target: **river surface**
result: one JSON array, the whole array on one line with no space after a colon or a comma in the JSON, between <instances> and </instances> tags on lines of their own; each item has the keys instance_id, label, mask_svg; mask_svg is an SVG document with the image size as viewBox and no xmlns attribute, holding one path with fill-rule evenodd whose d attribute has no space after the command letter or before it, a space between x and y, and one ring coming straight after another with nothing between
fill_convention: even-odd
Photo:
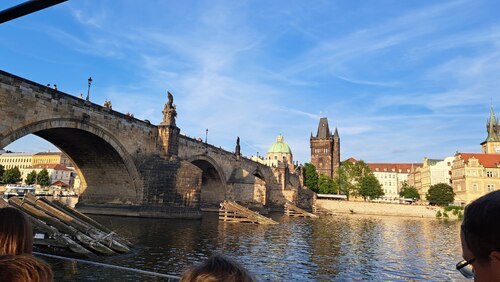
<instances>
[{"instance_id":1,"label":"river surface","mask_svg":"<svg viewBox=\"0 0 500 282\"><path fill-rule=\"evenodd\" d=\"M340 215L324 216L318 219L291 218L280 214L271 214L272 218L279 221L280 225L260 225L219 222L216 213L204 215L202 220L154 219L102 216L93 216L96 220L137 244L131 253L93 260L101 262L180 276L186 267L199 262L216 253L228 255L242 264L261 281L289 281L400 280L463 280L462 276L454 269L461 256L459 235L460 221L429 219L367 216L361 215ZM52 265L55 272L55 281L165 281L159 278L80 263L46 259Z\"/></svg>"}]
</instances>

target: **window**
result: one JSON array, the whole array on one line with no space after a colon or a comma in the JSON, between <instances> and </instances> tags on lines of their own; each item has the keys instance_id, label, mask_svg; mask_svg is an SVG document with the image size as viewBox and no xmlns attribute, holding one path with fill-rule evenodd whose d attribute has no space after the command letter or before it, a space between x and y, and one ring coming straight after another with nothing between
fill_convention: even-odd
<instances>
[{"instance_id":1,"label":"window","mask_svg":"<svg viewBox=\"0 0 500 282\"><path fill-rule=\"evenodd\" d=\"M490 192L491 192L495 190L495 185L493 184L488 184L487 187L487 191Z\"/></svg>"},{"instance_id":2,"label":"window","mask_svg":"<svg viewBox=\"0 0 500 282\"><path fill-rule=\"evenodd\" d=\"M486 174L487 177L493 177L493 172L491 171L487 171Z\"/></svg>"}]
</instances>

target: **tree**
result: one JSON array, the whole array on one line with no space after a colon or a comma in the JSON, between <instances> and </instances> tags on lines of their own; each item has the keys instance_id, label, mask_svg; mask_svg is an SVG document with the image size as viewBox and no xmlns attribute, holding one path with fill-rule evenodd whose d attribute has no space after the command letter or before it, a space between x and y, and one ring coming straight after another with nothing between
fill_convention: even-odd
<instances>
[{"instance_id":1,"label":"tree","mask_svg":"<svg viewBox=\"0 0 500 282\"><path fill-rule=\"evenodd\" d=\"M18 167L16 165L16 167L9 169L5 170L3 174L2 179L3 183L8 184L14 184L22 180L20 171Z\"/></svg>"},{"instance_id":2,"label":"tree","mask_svg":"<svg viewBox=\"0 0 500 282\"><path fill-rule=\"evenodd\" d=\"M362 179L369 175L373 175L372 171L366 163L362 160L354 162L347 160L342 162L341 166L339 170L339 175L345 175L347 182L347 187L341 188L345 193L348 197L351 196L359 196L361 192L359 192Z\"/></svg>"},{"instance_id":3,"label":"tree","mask_svg":"<svg viewBox=\"0 0 500 282\"><path fill-rule=\"evenodd\" d=\"M367 197L371 199L379 198L380 197L384 195L383 189L382 188L378 180L373 174L366 176L361 180L359 194L366 200Z\"/></svg>"},{"instance_id":4,"label":"tree","mask_svg":"<svg viewBox=\"0 0 500 282\"><path fill-rule=\"evenodd\" d=\"M430 187L426 196L426 198L429 202L430 205L434 205L443 206L448 205L454 201L455 192L454 194L453 189L450 185L443 183L439 183L431 186Z\"/></svg>"},{"instance_id":5,"label":"tree","mask_svg":"<svg viewBox=\"0 0 500 282\"><path fill-rule=\"evenodd\" d=\"M399 193L400 197L410 199L420 199L420 195L417 189L413 186L410 186L406 183L408 182L404 182Z\"/></svg>"},{"instance_id":6,"label":"tree","mask_svg":"<svg viewBox=\"0 0 500 282\"><path fill-rule=\"evenodd\" d=\"M37 176L37 183L42 186L48 186L50 185L50 181L48 171L45 169L44 169L40 171Z\"/></svg>"},{"instance_id":7,"label":"tree","mask_svg":"<svg viewBox=\"0 0 500 282\"><path fill-rule=\"evenodd\" d=\"M0 184L2 182L2 178L5 170L3 165L0 164Z\"/></svg>"},{"instance_id":8,"label":"tree","mask_svg":"<svg viewBox=\"0 0 500 282\"><path fill-rule=\"evenodd\" d=\"M314 165L310 163L305 163L304 168L303 177L304 175L304 185L313 191L317 193L319 191L318 188L318 175L316 169Z\"/></svg>"},{"instance_id":9,"label":"tree","mask_svg":"<svg viewBox=\"0 0 500 282\"><path fill-rule=\"evenodd\" d=\"M350 184L348 180L347 175L343 167L339 167L337 175L333 179L335 190L340 192L340 194L347 195L349 195L349 190Z\"/></svg>"},{"instance_id":10,"label":"tree","mask_svg":"<svg viewBox=\"0 0 500 282\"><path fill-rule=\"evenodd\" d=\"M333 194L337 193L337 189L336 188L333 180L329 177L325 175L321 174L320 175L318 179L318 187L319 193L324 194Z\"/></svg>"},{"instance_id":11,"label":"tree","mask_svg":"<svg viewBox=\"0 0 500 282\"><path fill-rule=\"evenodd\" d=\"M27 185L31 185L36 183L37 179L37 174L35 170L32 170L26 177L25 182Z\"/></svg>"}]
</instances>

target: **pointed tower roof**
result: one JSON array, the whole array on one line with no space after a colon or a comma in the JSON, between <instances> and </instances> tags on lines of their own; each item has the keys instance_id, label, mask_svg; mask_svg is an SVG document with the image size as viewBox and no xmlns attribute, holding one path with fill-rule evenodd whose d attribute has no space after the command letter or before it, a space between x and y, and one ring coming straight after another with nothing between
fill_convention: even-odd
<instances>
[{"instance_id":1,"label":"pointed tower roof","mask_svg":"<svg viewBox=\"0 0 500 282\"><path fill-rule=\"evenodd\" d=\"M336 126L335 128L334 135L334 137L339 137L338 131Z\"/></svg>"},{"instance_id":2,"label":"pointed tower roof","mask_svg":"<svg viewBox=\"0 0 500 282\"><path fill-rule=\"evenodd\" d=\"M487 131L488 135L486 141L500 141L500 137L498 133L497 134L497 129L499 126L498 118L497 120L494 113L493 105L491 105L490 108L490 116L487 123Z\"/></svg>"},{"instance_id":3,"label":"pointed tower roof","mask_svg":"<svg viewBox=\"0 0 500 282\"><path fill-rule=\"evenodd\" d=\"M332 137L331 132L329 129L328 121L326 117L320 119L316 138L327 138Z\"/></svg>"}]
</instances>

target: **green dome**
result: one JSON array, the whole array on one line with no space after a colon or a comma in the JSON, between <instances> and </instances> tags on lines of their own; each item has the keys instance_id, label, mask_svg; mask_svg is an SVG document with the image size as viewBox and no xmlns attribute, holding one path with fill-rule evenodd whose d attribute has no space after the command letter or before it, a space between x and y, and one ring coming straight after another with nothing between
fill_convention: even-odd
<instances>
[{"instance_id":1,"label":"green dome","mask_svg":"<svg viewBox=\"0 0 500 282\"><path fill-rule=\"evenodd\" d=\"M283 137L280 133L277 138L277 141L273 143L270 147L268 151L268 153L286 153L291 154L291 150L289 146L286 142L283 141Z\"/></svg>"}]
</instances>

